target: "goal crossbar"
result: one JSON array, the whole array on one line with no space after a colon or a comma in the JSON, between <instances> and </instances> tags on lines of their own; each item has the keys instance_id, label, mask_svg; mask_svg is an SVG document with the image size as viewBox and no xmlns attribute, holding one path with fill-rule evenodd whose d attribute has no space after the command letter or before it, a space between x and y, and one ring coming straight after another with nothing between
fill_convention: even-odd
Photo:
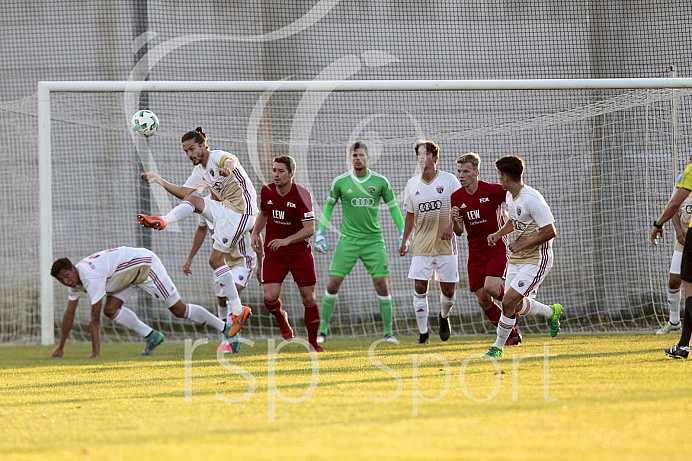
<instances>
[{"instance_id":1,"label":"goal crossbar","mask_svg":"<svg viewBox=\"0 0 692 461\"><path fill-rule=\"evenodd\" d=\"M148 92L263 92L267 91L288 92L388 91L472 91L495 90L573 90L606 89L677 89L692 88L692 78L616 78L612 79L530 79L508 80L349 80L277 81L42 81L38 83L39 213L40 231L39 263L41 327L41 343L46 346L54 343L53 281L49 273L53 257L51 154L51 92L123 92L127 93Z\"/></svg>"}]
</instances>

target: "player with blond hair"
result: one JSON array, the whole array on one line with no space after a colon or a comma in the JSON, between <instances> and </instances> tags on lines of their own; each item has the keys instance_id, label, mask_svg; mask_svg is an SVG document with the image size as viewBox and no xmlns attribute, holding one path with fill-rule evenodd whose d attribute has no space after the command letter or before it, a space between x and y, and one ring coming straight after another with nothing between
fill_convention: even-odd
<instances>
[{"instance_id":1,"label":"player with blond hair","mask_svg":"<svg viewBox=\"0 0 692 461\"><path fill-rule=\"evenodd\" d=\"M490 322L496 327L503 311L494 299L501 302L504 296L503 280L506 273L508 257L506 245L506 237L501 239L492 247L488 245L487 237L501 228L505 222L502 209L506 196L506 192L501 185L479 180L481 158L475 153L471 152L461 156L456 160L458 177L462 187L451 195L453 231L460 236L466 231L469 250L467 265L470 289L477 297L479 305ZM519 344L522 339L516 328L513 328L505 345Z\"/></svg>"}]
</instances>

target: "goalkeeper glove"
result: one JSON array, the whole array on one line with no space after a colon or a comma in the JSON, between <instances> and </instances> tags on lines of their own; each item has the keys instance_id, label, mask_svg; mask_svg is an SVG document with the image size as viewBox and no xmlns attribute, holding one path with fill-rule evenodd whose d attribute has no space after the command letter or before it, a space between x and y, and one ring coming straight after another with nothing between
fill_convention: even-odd
<instances>
[{"instance_id":1,"label":"goalkeeper glove","mask_svg":"<svg viewBox=\"0 0 692 461\"><path fill-rule=\"evenodd\" d=\"M403 238L404 230L402 229L400 230L399 241L399 247L400 249L402 244ZM407 254L410 248L410 240L407 240L406 242L406 246L405 248Z\"/></svg>"},{"instance_id":2,"label":"goalkeeper glove","mask_svg":"<svg viewBox=\"0 0 692 461\"><path fill-rule=\"evenodd\" d=\"M328 253L329 249L328 245L324 237L324 230L319 230L316 232L315 241L315 247L319 252L324 253Z\"/></svg>"}]
</instances>

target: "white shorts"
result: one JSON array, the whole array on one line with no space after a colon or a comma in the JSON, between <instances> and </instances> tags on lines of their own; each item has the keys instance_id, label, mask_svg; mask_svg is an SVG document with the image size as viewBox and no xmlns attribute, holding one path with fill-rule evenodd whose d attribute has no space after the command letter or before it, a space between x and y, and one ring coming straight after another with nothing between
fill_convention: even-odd
<instances>
[{"instance_id":1,"label":"white shorts","mask_svg":"<svg viewBox=\"0 0 692 461\"><path fill-rule=\"evenodd\" d=\"M256 269L257 263L257 256L251 246L251 234L247 231L239 241L235 249L232 249L225 259L230 269L234 279L234 283L242 288L246 288L249 280ZM216 297L225 297L225 293L218 283L214 283Z\"/></svg>"},{"instance_id":2,"label":"white shorts","mask_svg":"<svg viewBox=\"0 0 692 461\"><path fill-rule=\"evenodd\" d=\"M252 227L256 216L237 213L229 208L221 202L212 199L208 196L204 197L205 206L204 215L211 215L214 232L213 235L213 248L224 253L228 253L230 249L236 247L239 241Z\"/></svg>"},{"instance_id":3,"label":"white shorts","mask_svg":"<svg viewBox=\"0 0 692 461\"><path fill-rule=\"evenodd\" d=\"M552 266L552 258L549 258L545 267L532 264L508 264L505 285L507 287L511 286L516 291L526 297L531 298L535 298L539 287Z\"/></svg>"},{"instance_id":4,"label":"white shorts","mask_svg":"<svg viewBox=\"0 0 692 461\"><path fill-rule=\"evenodd\" d=\"M149 275L145 281L139 284L129 286L117 292L108 295L113 296L125 302L131 296L140 288L161 301L169 308L178 302L181 298L176 288L159 258L153 253Z\"/></svg>"},{"instance_id":5,"label":"white shorts","mask_svg":"<svg viewBox=\"0 0 692 461\"><path fill-rule=\"evenodd\" d=\"M680 275L681 274L682 252L678 251L674 251L671 261L671 263L669 271L670 274Z\"/></svg>"},{"instance_id":6,"label":"white shorts","mask_svg":"<svg viewBox=\"0 0 692 461\"><path fill-rule=\"evenodd\" d=\"M408 276L409 279L420 280L430 280L435 272L435 280L439 282L448 283L455 283L459 281L458 264L457 255L439 255L437 256L413 256Z\"/></svg>"}]
</instances>

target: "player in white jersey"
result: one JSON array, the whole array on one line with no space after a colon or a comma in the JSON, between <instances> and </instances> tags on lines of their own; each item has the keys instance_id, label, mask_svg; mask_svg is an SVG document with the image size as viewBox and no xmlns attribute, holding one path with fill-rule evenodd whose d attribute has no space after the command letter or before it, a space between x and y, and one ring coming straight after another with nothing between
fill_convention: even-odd
<instances>
[{"instance_id":1,"label":"player in white jersey","mask_svg":"<svg viewBox=\"0 0 692 461\"><path fill-rule=\"evenodd\" d=\"M456 240L450 221L451 205L451 194L461 187L455 175L436 169L439 158L439 146L430 140L421 140L414 145L416 157L422 171L421 175L412 177L406 185L404 200L406 213L404 230L399 251L400 256L406 255L407 241L413 231L413 238L411 246L412 260L408 276L415 281L413 304L420 335L418 344L424 344L429 342L428 323L428 305L427 294L430 280L434 273L441 290L440 300L441 308L439 316L440 324L440 337L444 342L449 338L450 330L448 317L455 300L455 287L459 279Z\"/></svg>"},{"instance_id":2,"label":"player in white jersey","mask_svg":"<svg viewBox=\"0 0 692 461\"><path fill-rule=\"evenodd\" d=\"M186 132L181 139L183 149L190 160L195 166L191 175L183 186L174 185L154 173L142 173L141 178L148 183L156 183L164 187L166 191L183 200L180 204L164 216L137 215L137 219L143 226L160 230L164 229L168 223L179 221L188 217L194 212L202 215L210 222L214 223L213 248L209 260L210 265L214 271L215 281L223 287L228 303L234 328L240 330L251 313L250 308L241 304L231 271L224 261L224 256L230 252L253 226L255 216L258 212L255 190L247 174L233 154L218 150L210 150L207 141L207 137L200 126L194 130ZM217 200L207 196L203 197L192 195L195 191L200 192L208 187Z\"/></svg>"},{"instance_id":3,"label":"player in white jersey","mask_svg":"<svg viewBox=\"0 0 692 461\"><path fill-rule=\"evenodd\" d=\"M675 216L671 219L676 233L676 242L670 265L667 298L667 303L669 310L669 320L655 333L659 335L681 330L680 315L681 287L682 286L681 269L682 257L686 234L686 232L689 227L692 215L692 204L688 195ZM677 182L681 179L679 176Z\"/></svg>"},{"instance_id":4,"label":"player in white jersey","mask_svg":"<svg viewBox=\"0 0 692 461\"><path fill-rule=\"evenodd\" d=\"M231 270L239 297L248 283L259 262L261 267L261 263L251 245L250 233L246 233L236 246L225 257L226 263ZM213 223L209 223L203 216L198 215L199 224L194 236L192 246L188 258L183 266L183 272L187 275L192 274L191 266L195 257L207 236L208 230L213 233ZM221 320L226 321L232 313L228 312L227 299L223 289L218 282L214 282L214 289L218 302L218 315ZM224 337L217 349L217 352L230 352L237 353L240 348L239 334L233 337L230 345Z\"/></svg>"},{"instance_id":5,"label":"player in white jersey","mask_svg":"<svg viewBox=\"0 0 692 461\"><path fill-rule=\"evenodd\" d=\"M493 247L497 241L510 233L515 232L515 241L507 246L510 253L505 284L506 289L502 304L503 312L498 323L496 340L484 357L495 357L502 356L505 343L516 322L516 314L525 315L542 315L548 320L551 336L557 336L560 326L559 320L562 310L560 303L549 306L534 300L537 290L553 264L552 240L556 235L553 216L543 196L536 190L523 183L524 162L519 156L504 156L495 162L501 184L507 192L506 202L509 219L501 229L488 236L488 244Z\"/></svg>"},{"instance_id":6,"label":"player in white jersey","mask_svg":"<svg viewBox=\"0 0 692 461\"><path fill-rule=\"evenodd\" d=\"M140 288L160 300L177 317L189 319L201 324L206 324L222 332L227 339L232 329L231 325L224 322L199 305L183 303L174 285L157 255L147 249L126 247L125 246L99 252L85 258L74 266L68 258L57 259L52 265L51 275L64 285L69 287L68 305L63 318L60 341L52 356L62 357L65 343L73 324L75 312L81 294L86 293L92 306L90 328L92 343L92 354L88 357L98 357L100 353L100 316L103 297L107 298L103 310L104 314L117 323L133 330L146 338L146 346L140 355L150 355L153 351L164 339L164 335L140 321L134 312L123 305L126 300Z\"/></svg>"}]
</instances>

